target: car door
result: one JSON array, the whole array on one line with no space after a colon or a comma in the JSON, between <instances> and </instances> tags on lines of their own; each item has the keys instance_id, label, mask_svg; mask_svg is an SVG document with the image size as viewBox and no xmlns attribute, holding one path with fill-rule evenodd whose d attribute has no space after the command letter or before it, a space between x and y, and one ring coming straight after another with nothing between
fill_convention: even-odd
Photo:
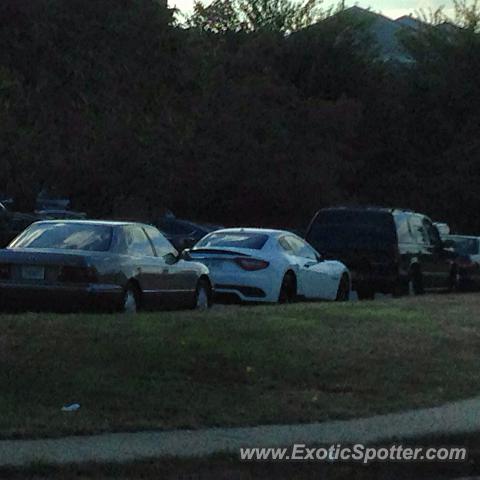
<instances>
[{"instance_id":1,"label":"car door","mask_svg":"<svg viewBox=\"0 0 480 480\"><path fill-rule=\"evenodd\" d=\"M160 261L160 269L158 273L162 278L162 283L164 290L164 296L167 300L177 303L186 303L190 302L196 288L197 278L197 273L191 262L187 262L178 259L178 252L159 230L151 226L146 226L143 228L153 244L157 257Z\"/></svg>"},{"instance_id":2,"label":"car door","mask_svg":"<svg viewBox=\"0 0 480 480\"><path fill-rule=\"evenodd\" d=\"M313 248L303 240L298 237L292 235L285 238L292 247L292 252L296 260L298 267L298 272L299 292L307 298L313 299L318 298L331 298L331 291L336 291L338 280L328 273L324 266L320 256Z\"/></svg>"},{"instance_id":3,"label":"car door","mask_svg":"<svg viewBox=\"0 0 480 480\"><path fill-rule=\"evenodd\" d=\"M168 270L163 259L158 257L155 252L153 245L144 230L140 225L130 225L124 228L125 239L127 252L134 271L134 277L138 282L142 291L144 306L150 306L155 305L161 301L163 292L168 288Z\"/></svg>"},{"instance_id":4,"label":"car door","mask_svg":"<svg viewBox=\"0 0 480 480\"><path fill-rule=\"evenodd\" d=\"M433 224L427 217L423 217L422 222L428 238L428 247L429 257L428 261L429 267L429 273L431 277L431 283L433 288L448 288L450 284L450 278L453 259L454 255L445 249L437 228Z\"/></svg>"}]
</instances>

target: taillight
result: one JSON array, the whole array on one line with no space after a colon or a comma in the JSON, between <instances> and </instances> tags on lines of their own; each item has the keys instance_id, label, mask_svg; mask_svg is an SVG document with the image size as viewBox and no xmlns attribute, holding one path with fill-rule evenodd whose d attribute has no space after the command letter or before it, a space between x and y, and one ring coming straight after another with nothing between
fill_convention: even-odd
<instances>
[{"instance_id":1,"label":"taillight","mask_svg":"<svg viewBox=\"0 0 480 480\"><path fill-rule=\"evenodd\" d=\"M269 266L269 262L261 260L248 258L236 258L235 261L242 269L249 271L255 271L264 269L268 267Z\"/></svg>"},{"instance_id":2,"label":"taillight","mask_svg":"<svg viewBox=\"0 0 480 480\"><path fill-rule=\"evenodd\" d=\"M10 277L10 265L6 264L0 264L0 279L9 279Z\"/></svg>"},{"instance_id":3,"label":"taillight","mask_svg":"<svg viewBox=\"0 0 480 480\"><path fill-rule=\"evenodd\" d=\"M69 266L65 266L61 268L58 280L62 282L75 283L96 283L98 279L96 270L92 267L83 267Z\"/></svg>"}]
</instances>

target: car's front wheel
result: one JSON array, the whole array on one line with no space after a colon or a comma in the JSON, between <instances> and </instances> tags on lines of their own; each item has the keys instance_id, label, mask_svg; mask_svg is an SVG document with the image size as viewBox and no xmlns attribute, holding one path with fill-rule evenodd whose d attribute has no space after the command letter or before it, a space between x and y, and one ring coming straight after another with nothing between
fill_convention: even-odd
<instances>
[{"instance_id":1,"label":"car's front wheel","mask_svg":"<svg viewBox=\"0 0 480 480\"><path fill-rule=\"evenodd\" d=\"M338 291L337 289L336 301L343 302L347 301L349 300L350 290L350 284L348 276L349 275L343 274L339 284Z\"/></svg>"},{"instance_id":2,"label":"car's front wheel","mask_svg":"<svg viewBox=\"0 0 480 480\"><path fill-rule=\"evenodd\" d=\"M410 274L409 279L408 290L410 295L420 295L424 294L424 289L423 276L419 268L414 268Z\"/></svg>"},{"instance_id":3,"label":"car's front wheel","mask_svg":"<svg viewBox=\"0 0 480 480\"><path fill-rule=\"evenodd\" d=\"M122 307L122 311L127 314L133 314L137 313L140 307L140 293L137 287L133 284L129 283L125 289L124 294Z\"/></svg>"},{"instance_id":4,"label":"car's front wheel","mask_svg":"<svg viewBox=\"0 0 480 480\"><path fill-rule=\"evenodd\" d=\"M212 290L210 285L208 281L204 279L200 279L197 286L196 290L195 299L194 309L199 310L207 310L211 306L212 302L211 303L212 295Z\"/></svg>"},{"instance_id":5,"label":"car's front wheel","mask_svg":"<svg viewBox=\"0 0 480 480\"><path fill-rule=\"evenodd\" d=\"M278 302L281 303L290 303L295 301L297 295L296 276L291 272L287 272L283 278L280 290Z\"/></svg>"}]
</instances>

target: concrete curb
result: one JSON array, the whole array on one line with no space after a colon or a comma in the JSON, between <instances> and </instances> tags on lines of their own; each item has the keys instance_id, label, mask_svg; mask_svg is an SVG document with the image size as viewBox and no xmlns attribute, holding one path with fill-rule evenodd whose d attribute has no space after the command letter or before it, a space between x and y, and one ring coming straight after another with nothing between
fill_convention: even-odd
<instances>
[{"instance_id":1,"label":"concrete curb","mask_svg":"<svg viewBox=\"0 0 480 480\"><path fill-rule=\"evenodd\" d=\"M27 466L35 462L51 464L85 463L89 462L108 463L125 463L150 458L175 457L184 458L207 456L220 453L238 453L241 447L271 447L288 446L298 443L313 445L337 443L358 443L367 444L412 439L428 436L450 435L480 431L480 398L456 402L438 407L352 420L298 425L276 425L240 428L216 428L200 430L183 430L156 432L114 433L89 436L73 436L56 439L16 440L0 440L0 466Z\"/></svg>"}]
</instances>

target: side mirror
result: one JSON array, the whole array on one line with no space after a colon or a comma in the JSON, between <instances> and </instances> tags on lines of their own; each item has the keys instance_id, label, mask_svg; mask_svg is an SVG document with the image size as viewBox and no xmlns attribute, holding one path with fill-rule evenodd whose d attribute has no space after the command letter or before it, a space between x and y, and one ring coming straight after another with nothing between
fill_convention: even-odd
<instances>
[{"instance_id":1,"label":"side mirror","mask_svg":"<svg viewBox=\"0 0 480 480\"><path fill-rule=\"evenodd\" d=\"M167 265L172 265L178 262L178 258L175 254L171 253L168 253L163 257Z\"/></svg>"},{"instance_id":2,"label":"side mirror","mask_svg":"<svg viewBox=\"0 0 480 480\"><path fill-rule=\"evenodd\" d=\"M323 256L321 254L317 254L316 257L316 258L319 264L320 263L324 261L324 260Z\"/></svg>"},{"instance_id":3,"label":"side mirror","mask_svg":"<svg viewBox=\"0 0 480 480\"><path fill-rule=\"evenodd\" d=\"M190 261L192 258L190 253L190 249L185 249L181 252L180 257L182 259L188 261Z\"/></svg>"}]
</instances>

